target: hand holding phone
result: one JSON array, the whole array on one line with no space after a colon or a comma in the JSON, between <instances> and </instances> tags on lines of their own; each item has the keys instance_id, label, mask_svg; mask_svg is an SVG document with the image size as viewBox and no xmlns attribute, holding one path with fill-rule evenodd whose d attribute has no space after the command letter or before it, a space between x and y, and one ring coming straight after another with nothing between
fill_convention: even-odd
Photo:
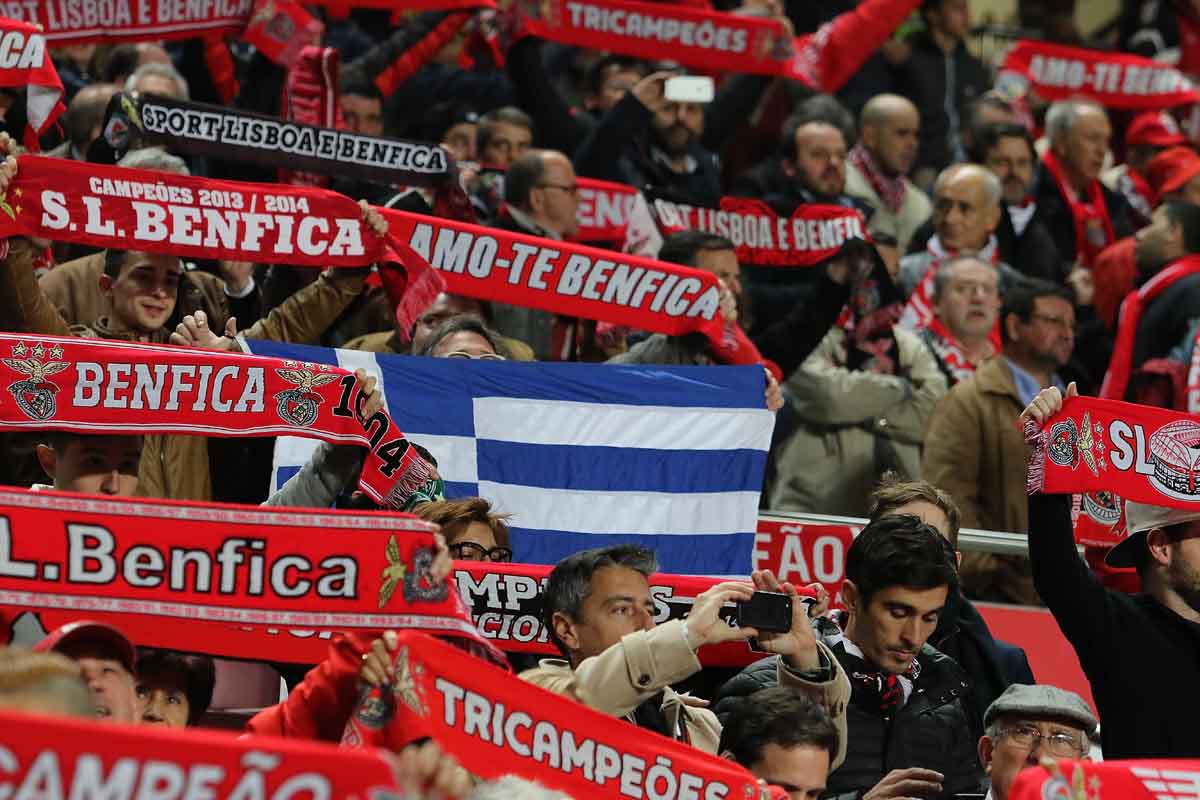
<instances>
[{"instance_id":1,"label":"hand holding phone","mask_svg":"<svg viewBox=\"0 0 1200 800\"><path fill-rule=\"evenodd\" d=\"M753 628L760 633L780 633L790 631L792 624L792 599L788 594L764 591L755 591L747 601L737 603L736 619L740 628Z\"/></svg>"}]
</instances>

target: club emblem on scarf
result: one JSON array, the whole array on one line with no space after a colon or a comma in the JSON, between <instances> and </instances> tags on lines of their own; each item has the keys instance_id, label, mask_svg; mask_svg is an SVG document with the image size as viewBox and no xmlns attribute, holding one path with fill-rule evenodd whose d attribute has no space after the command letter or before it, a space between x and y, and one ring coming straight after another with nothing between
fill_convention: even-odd
<instances>
[{"instance_id":1,"label":"club emblem on scarf","mask_svg":"<svg viewBox=\"0 0 1200 800\"><path fill-rule=\"evenodd\" d=\"M422 547L415 552L413 569L404 578L403 596L407 602L442 602L448 595L448 584L444 581L439 583L434 581L432 574L432 566L435 556L434 548Z\"/></svg>"},{"instance_id":2,"label":"club emblem on scarf","mask_svg":"<svg viewBox=\"0 0 1200 800\"><path fill-rule=\"evenodd\" d=\"M1079 764L1075 764L1069 781L1063 773L1059 763L1050 759L1043 759L1042 765L1051 775L1043 782L1040 793L1042 800L1099 800L1101 783L1098 777L1094 776L1088 781L1083 769Z\"/></svg>"},{"instance_id":3,"label":"club emblem on scarf","mask_svg":"<svg viewBox=\"0 0 1200 800\"><path fill-rule=\"evenodd\" d=\"M380 588L378 604L381 610L392 597L398 585L405 580L407 568L401 557L400 550L395 536L390 536L385 550L388 565L382 572L382 578L383 582Z\"/></svg>"},{"instance_id":4,"label":"club emblem on scarf","mask_svg":"<svg viewBox=\"0 0 1200 800\"><path fill-rule=\"evenodd\" d=\"M1121 516L1121 508L1120 497L1109 491L1086 492L1082 495L1084 512L1094 521L1101 524L1111 526L1116 525Z\"/></svg>"},{"instance_id":5,"label":"club emblem on scarf","mask_svg":"<svg viewBox=\"0 0 1200 800\"><path fill-rule=\"evenodd\" d=\"M11 219L15 220L17 215L22 210L19 203L23 190L16 187L13 191L14 199L11 206L8 201L7 192L0 193L0 210L7 214Z\"/></svg>"},{"instance_id":6,"label":"club emblem on scarf","mask_svg":"<svg viewBox=\"0 0 1200 800\"><path fill-rule=\"evenodd\" d=\"M278 375L291 383L295 384L296 388L285 390L275 395L278 416L289 424L298 427L306 427L312 424L317 418L319 404L323 402L321 395L313 390L319 387L338 380L338 375L325 372L312 372L317 365L286 361L284 366L300 368L276 369ZM328 367L321 365L322 371Z\"/></svg>"},{"instance_id":7,"label":"club emblem on scarf","mask_svg":"<svg viewBox=\"0 0 1200 800\"><path fill-rule=\"evenodd\" d=\"M387 686L377 687L364 684L360 689L360 696L355 718L362 726L371 730L381 730L394 715L394 701L391 687Z\"/></svg>"},{"instance_id":8,"label":"club emblem on scarf","mask_svg":"<svg viewBox=\"0 0 1200 800\"><path fill-rule=\"evenodd\" d=\"M1078 424L1071 417L1051 425L1047 454L1051 461L1057 465L1077 469L1081 461L1094 476L1098 477L1100 470L1107 470L1106 446L1103 440L1103 426L1099 422L1093 426L1089 411Z\"/></svg>"},{"instance_id":9,"label":"club emblem on scarf","mask_svg":"<svg viewBox=\"0 0 1200 800\"><path fill-rule=\"evenodd\" d=\"M412 666L409 656L408 648L404 646L399 653L394 666L395 677L393 689L402 702L412 711L422 717L427 716L426 708L414 676L419 676L424 671L420 665Z\"/></svg>"},{"instance_id":10,"label":"club emblem on scarf","mask_svg":"<svg viewBox=\"0 0 1200 800\"><path fill-rule=\"evenodd\" d=\"M1051 428L1047 450L1047 454L1051 461L1060 466L1075 468L1078 463L1078 448L1079 434L1076 422L1069 418L1054 424Z\"/></svg>"},{"instance_id":11,"label":"club emblem on scarf","mask_svg":"<svg viewBox=\"0 0 1200 800\"><path fill-rule=\"evenodd\" d=\"M1149 447L1154 463L1154 474L1149 481L1161 492L1182 499L1194 499L1200 492L1200 423L1190 420L1179 420L1170 423L1157 431L1150 437Z\"/></svg>"},{"instance_id":12,"label":"club emblem on scarf","mask_svg":"<svg viewBox=\"0 0 1200 800\"><path fill-rule=\"evenodd\" d=\"M21 411L30 419L40 422L52 418L56 411L56 394L61 388L47 380L48 376L56 374L68 368L69 362L56 360L62 357L62 348L57 345L47 349L41 342L29 348L22 342L12 347L13 358L3 358L3 364L27 377L7 386ZM50 360L42 360L47 354Z\"/></svg>"}]
</instances>

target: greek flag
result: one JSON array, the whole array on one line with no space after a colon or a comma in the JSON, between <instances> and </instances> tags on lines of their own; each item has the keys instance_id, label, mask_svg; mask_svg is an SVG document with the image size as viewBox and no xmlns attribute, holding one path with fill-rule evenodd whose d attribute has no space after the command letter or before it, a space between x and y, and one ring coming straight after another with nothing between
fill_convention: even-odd
<instances>
[{"instance_id":1,"label":"greek flag","mask_svg":"<svg viewBox=\"0 0 1200 800\"><path fill-rule=\"evenodd\" d=\"M761 367L672 367L438 359L250 341L254 354L362 369L380 379L386 406L403 433L435 455L449 498L481 495L499 512L510 513L515 561L551 564L577 550L621 543L638 543L656 549L663 570L679 574L744 575L750 573L759 497L774 419L764 405L764 376ZM315 441L285 436L276 443L273 483L277 487L306 463Z\"/></svg>"}]
</instances>

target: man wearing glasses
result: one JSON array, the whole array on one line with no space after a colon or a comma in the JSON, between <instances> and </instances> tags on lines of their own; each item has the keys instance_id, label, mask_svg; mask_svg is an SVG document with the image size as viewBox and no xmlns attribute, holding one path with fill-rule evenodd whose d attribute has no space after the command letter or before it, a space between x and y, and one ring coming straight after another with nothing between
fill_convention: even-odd
<instances>
[{"instance_id":1,"label":"man wearing glasses","mask_svg":"<svg viewBox=\"0 0 1200 800\"><path fill-rule=\"evenodd\" d=\"M984 719L986 730L978 745L979 756L991 785L986 800L1007 800L1010 787L1020 771L1026 767L1037 765L1042 757L1089 760L1090 737L1096 731L1097 721L1088 704L1077 694L1053 686L1013 684L990 705Z\"/></svg>"}]
</instances>

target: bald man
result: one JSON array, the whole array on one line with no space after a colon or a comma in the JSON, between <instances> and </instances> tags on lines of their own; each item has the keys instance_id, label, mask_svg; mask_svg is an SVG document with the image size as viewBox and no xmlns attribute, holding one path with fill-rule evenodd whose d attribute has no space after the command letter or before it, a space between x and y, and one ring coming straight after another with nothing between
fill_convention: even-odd
<instances>
[{"instance_id":1,"label":"bald man","mask_svg":"<svg viewBox=\"0 0 1200 800\"><path fill-rule=\"evenodd\" d=\"M863 108L860 118L860 140L847 156L845 190L848 195L861 199L874 210L870 220L872 227L894 230L898 251L904 254L915 231L930 218L932 207L927 197L906 178L917 156L920 115L918 109L906 98L891 93L874 96Z\"/></svg>"}]
</instances>

